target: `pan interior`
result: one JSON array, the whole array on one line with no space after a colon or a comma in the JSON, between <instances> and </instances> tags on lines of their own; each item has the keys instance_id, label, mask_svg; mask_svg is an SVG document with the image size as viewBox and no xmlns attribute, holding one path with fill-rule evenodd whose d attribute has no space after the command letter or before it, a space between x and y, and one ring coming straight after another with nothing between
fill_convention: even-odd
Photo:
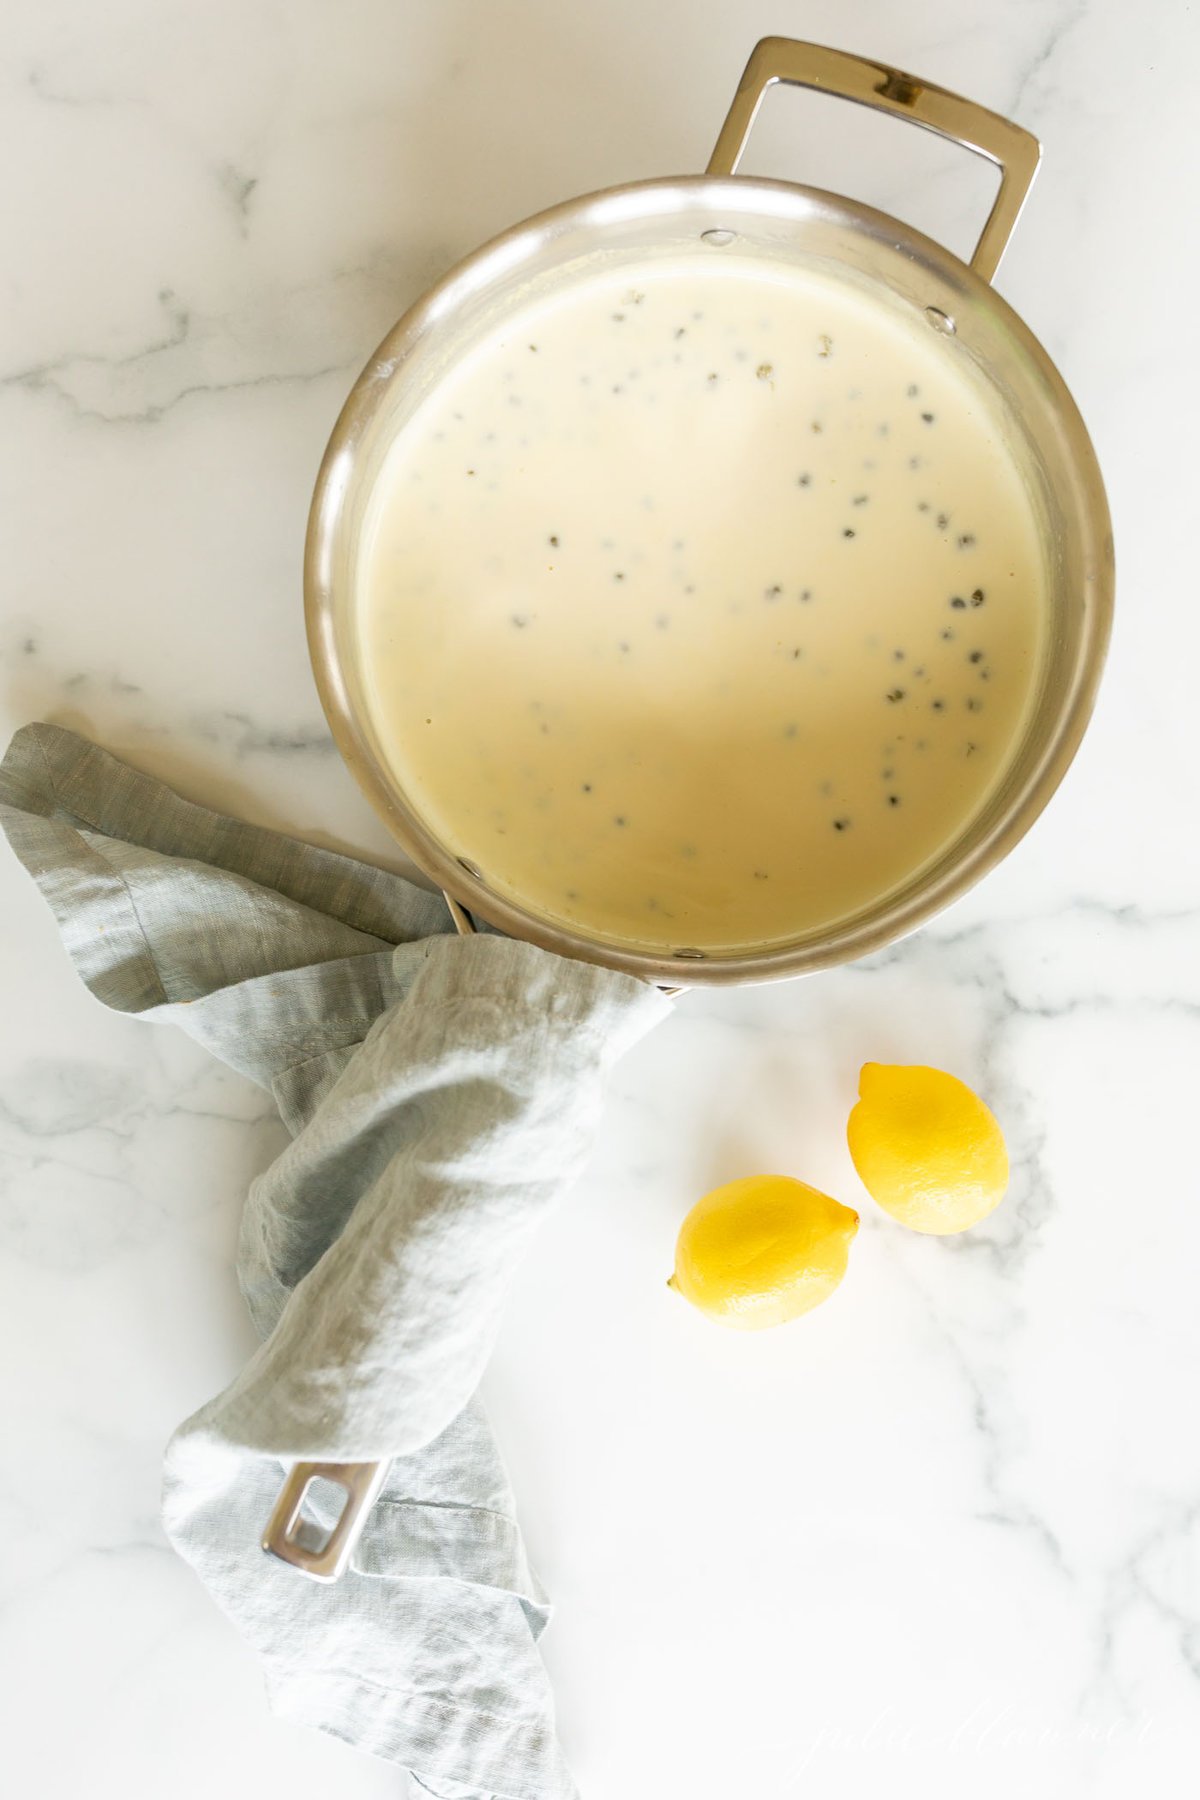
<instances>
[{"instance_id":1,"label":"pan interior","mask_svg":"<svg viewBox=\"0 0 1200 1800\"><path fill-rule=\"evenodd\" d=\"M783 184L686 180L573 202L479 253L400 323L358 385L332 443L309 534L310 625L326 702L344 750L400 839L434 877L485 918L556 948L658 975L682 952L700 979L744 979L821 966L886 941L961 891L1019 836L1065 767L1086 716L1107 626L1108 580L1094 526L1104 502L1085 433L1052 367L1014 315L951 256L869 210ZM610 390L590 418L564 387L586 374ZM689 285L706 284L705 321L679 313ZM422 518L395 496L414 474L427 497ZM953 742L961 759L943 786L926 774ZM911 518L894 528L900 472L911 477ZM927 594L924 613L910 605L914 569ZM579 813L588 787L600 824ZM846 684L854 644L861 687Z\"/></svg>"},{"instance_id":2,"label":"pan interior","mask_svg":"<svg viewBox=\"0 0 1200 1800\"><path fill-rule=\"evenodd\" d=\"M734 955L830 927L895 891L958 837L1002 777L1025 725L1040 666L1046 584L1035 511L986 388L937 335L826 274L703 252L579 277L500 321L449 371L399 431L380 471L364 529L358 617L369 716L386 762L440 838L496 888L555 922L661 951L681 944Z\"/></svg>"}]
</instances>

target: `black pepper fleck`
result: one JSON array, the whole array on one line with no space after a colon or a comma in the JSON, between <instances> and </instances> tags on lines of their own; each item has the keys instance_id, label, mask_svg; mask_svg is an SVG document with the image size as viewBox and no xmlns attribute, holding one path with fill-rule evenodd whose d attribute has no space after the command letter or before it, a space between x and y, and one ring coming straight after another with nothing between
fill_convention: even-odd
<instances>
[{"instance_id":1,"label":"black pepper fleck","mask_svg":"<svg viewBox=\"0 0 1200 1800\"><path fill-rule=\"evenodd\" d=\"M976 540L973 534L969 533L965 533L959 535L958 543L961 548L967 548L973 546Z\"/></svg>"},{"instance_id":2,"label":"black pepper fleck","mask_svg":"<svg viewBox=\"0 0 1200 1800\"><path fill-rule=\"evenodd\" d=\"M954 610L963 610L967 607L967 602L962 596L955 596L950 599L949 604Z\"/></svg>"},{"instance_id":3,"label":"black pepper fleck","mask_svg":"<svg viewBox=\"0 0 1200 1800\"><path fill-rule=\"evenodd\" d=\"M898 807L900 804L900 797L894 793L888 795L887 799L889 807Z\"/></svg>"},{"instance_id":4,"label":"black pepper fleck","mask_svg":"<svg viewBox=\"0 0 1200 1800\"><path fill-rule=\"evenodd\" d=\"M854 528L847 527L843 529L842 536L848 540L854 538L856 534Z\"/></svg>"},{"instance_id":5,"label":"black pepper fleck","mask_svg":"<svg viewBox=\"0 0 1200 1800\"><path fill-rule=\"evenodd\" d=\"M969 653L968 657L968 661L973 664L977 664L982 662L984 653L980 650L974 650Z\"/></svg>"},{"instance_id":6,"label":"black pepper fleck","mask_svg":"<svg viewBox=\"0 0 1200 1800\"><path fill-rule=\"evenodd\" d=\"M902 688L898 687L888 691L886 697L887 701L893 704L898 703L904 700L906 696L906 691Z\"/></svg>"},{"instance_id":7,"label":"black pepper fleck","mask_svg":"<svg viewBox=\"0 0 1200 1800\"><path fill-rule=\"evenodd\" d=\"M849 828L851 821L847 818L842 818L832 820L834 831L843 832Z\"/></svg>"},{"instance_id":8,"label":"black pepper fleck","mask_svg":"<svg viewBox=\"0 0 1200 1800\"><path fill-rule=\"evenodd\" d=\"M971 593L971 605L976 608L981 607L985 602L985 594L982 589L978 588Z\"/></svg>"},{"instance_id":9,"label":"black pepper fleck","mask_svg":"<svg viewBox=\"0 0 1200 1800\"><path fill-rule=\"evenodd\" d=\"M797 485L803 488L810 487L812 478L810 474L804 473L797 478Z\"/></svg>"},{"instance_id":10,"label":"black pepper fleck","mask_svg":"<svg viewBox=\"0 0 1200 1800\"><path fill-rule=\"evenodd\" d=\"M931 424L935 421L935 416L932 412L922 411L921 416L922 420L927 424Z\"/></svg>"}]
</instances>

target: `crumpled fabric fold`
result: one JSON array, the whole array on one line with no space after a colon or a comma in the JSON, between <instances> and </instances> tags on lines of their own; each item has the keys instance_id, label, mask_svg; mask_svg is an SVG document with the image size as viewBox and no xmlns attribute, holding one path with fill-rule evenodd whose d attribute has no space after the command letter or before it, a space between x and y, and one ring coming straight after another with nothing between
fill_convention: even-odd
<instances>
[{"instance_id":1,"label":"crumpled fabric fold","mask_svg":"<svg viewBox=\"0 0 1200 1800\"><path fill-rule=\"evenodd\" d=\"M274 1709L410 1770L416 1790L452 1800L567 1800L577 1792L554 1732L552 1698L535 1642L548 1618L547 1599L527 1559L505 1470L476 1395L514 1271L541 1217L579 1173L594 1139L611 1064L671 1009L649 984L491 933L458 938L440 899L396 875L199 807L69 731L38 723L18 731L0 768L0 821L50 906L79 975L104 1005L183 1028L217 1057L271 1090L292 1139L250 1189L243 1215L237 1274L262 1343L236 1380L178 1429L166 1451L163 1518L169 1538L262 1656ZM258 1542L289 1462L389 1460L388 1478L345 1577L319 1586L261 1551Z\"/></svg>"}]
</instances>

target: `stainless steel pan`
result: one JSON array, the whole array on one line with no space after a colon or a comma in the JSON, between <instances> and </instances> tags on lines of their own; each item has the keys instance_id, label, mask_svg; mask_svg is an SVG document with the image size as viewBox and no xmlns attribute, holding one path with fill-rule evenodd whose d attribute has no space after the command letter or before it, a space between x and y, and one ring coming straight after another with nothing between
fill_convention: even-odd
<instances>
[{"instance_id":1,"label":"stainless steel pan","mask_svg":"<svg viewBox=\"0 0 1200 1800\"><path fill-rule=\"evenodd\" d=\"M334 430L320 471L310 518L305 567L307 625L315 675L334 738L358 781L404 849L444 890L461 929L476 915L560 954L596 961L661 984L742 982L798 975L866 955L914 928L968 889L1018 842L1048 802L1075 754L1091 711L1110 631L1113 583L1111 530L1103 485L1086 429L1058 371L1025 325L990 286L1037 170L1041 147L1028 132L988 110L899 70L826 47L769 37L754 49L704 175L633 183L571 200L510 229L451 270L389 333L357 381ZM1050 582L1049 646L1037 701L1006 778L956 841L901 888L849 919L744 956L703 955L684 946L664 955L566 930L488 887L482 875L439 841L376 750L366 723L352 617L358 532L373 479L398 425L434 379L524 288L600 249L618 259L694 242L697 235L768 259L831 259L894 305L897 296L989 381L1039 506ZM849 199L800 185L735 174L763 95L777 82L820 90L918 124L990 160L1000 170L1000 187L969 265L904 223ZM263 1544L319 1580L342 1572L383 1476L381 1464L294 1467ZM318 1472L343 1484L347 1500L328 1543L314 1550L302 1522L303 1493Z\"/></svg>"}]
</instances>

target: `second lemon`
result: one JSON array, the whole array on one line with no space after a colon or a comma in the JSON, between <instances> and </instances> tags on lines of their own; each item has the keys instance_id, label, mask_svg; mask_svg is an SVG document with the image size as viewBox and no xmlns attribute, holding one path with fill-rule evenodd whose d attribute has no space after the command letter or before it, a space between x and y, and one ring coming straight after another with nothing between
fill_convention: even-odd
<instances>
[{"instance_id":1,"label":"second lemon","mask_svg":"<svg viewBox=\"0 0 1200 1800\"><path fill-rule=\"evenodd\" d=\"M897 1221L921 1232L945 1236L979 1224L998 1204L1008 1188L1009 1164L1003 1136L994 1115L972 1090L955 1077L935 1068L867 1063L860 1073L860 1098L849 1118L847 1134L852 1161L873 1199Z\"/></svg>"},{"instance_id":2,"label":"second lemon","mask_svg":"<svg viewBox=\"0 0 1200 1800\"><path fill-rule=\"evenodd\" d=\"M849 1248L859 1224L858 1214L823 1193L791 1177L762 1175L737 1180L710 1192L692 1208L679 1231L674 1275L668 1284L713 1320L735 1329L758 1329L784 1323L811 1309L832 1295L846 1271Z\"/></svg>"}]
</instances>

